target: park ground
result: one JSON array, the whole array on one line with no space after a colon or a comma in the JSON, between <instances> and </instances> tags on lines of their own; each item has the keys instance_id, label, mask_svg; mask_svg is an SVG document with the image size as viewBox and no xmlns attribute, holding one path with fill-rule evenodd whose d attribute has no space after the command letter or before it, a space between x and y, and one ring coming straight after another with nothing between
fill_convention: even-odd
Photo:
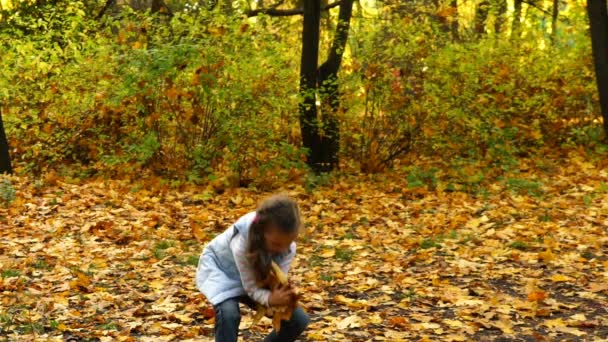
<instances>
[{"instance_id":1,"label":"park ground","mask_svg":"<svg viewBox=\"0 0 608 342\"><path fill-rule=\"evenodd\" d=\"M303 341L608 341L608 174L602 162L575 151L557 158L520 160L517 171L484 183L455 186L428 177L415 179L397 171L378 175L330 176L314 184L293 182L281 188L299 201L307 228L299 238L298 255L289 276L300 287L301 303L313 320ZM241 215L254 210L257 202L270 193L249 189L215 189L193 186L173 187L159 179L125 180L92 179L77 182L51 173L37 178L13 177L3 183L15 192L0 212L0 340L19 341L212 341L214 311L194 286L197 258L206 242L225 229ZM270 319L251 326L252 312L243 309L242 341L257 341L270 328Z\"/></svg>"}]
</instances>

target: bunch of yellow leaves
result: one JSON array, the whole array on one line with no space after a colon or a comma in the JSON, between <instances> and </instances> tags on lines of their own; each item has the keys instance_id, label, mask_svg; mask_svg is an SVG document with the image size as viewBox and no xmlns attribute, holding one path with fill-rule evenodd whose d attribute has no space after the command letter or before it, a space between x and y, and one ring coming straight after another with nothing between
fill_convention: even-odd
<instances>
[{"instance_id":1,"label":"bunch of yellow leaves","mask_svg":"<svg viewBox=\"0 0 608 342\"><path fill-rule=\"evenodd\" d=\"M277 307L276 306L270 307L266 307L258 303L256 309L256 313L253 319L252 325L257 323L264 316L272 317L273 328L278 332L280 331L281 321L290 319L293 312L298 307L298 295L294 293L292 297L289 305ZM289 284L287 277L274 261L271 264L271 269L267 278L262 285L262 287L270 289L272 291L281 286L285 286Z\"/></svg>"}]
</instances>

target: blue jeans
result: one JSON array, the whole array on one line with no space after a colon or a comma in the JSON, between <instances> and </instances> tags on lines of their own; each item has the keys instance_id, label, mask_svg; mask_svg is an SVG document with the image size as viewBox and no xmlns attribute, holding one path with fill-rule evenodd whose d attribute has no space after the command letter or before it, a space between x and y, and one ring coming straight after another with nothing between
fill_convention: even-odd
<instances>
[{"instance_id":1,"label":"blue jeans","mask_svg":"<svg viewBox=\"0 0 608 342\"><path fill-rule=\"evenodd\" d=\"M214 307L215 313L215 342L237 342L238 330L241 318L239 306L239 302L243 303L253 308L255 304L252 299L246 296L242 296L228 299ZM299 306L293 313L289 321L282 320L279 334L273 330L264 340L264 342L293 342L299 337L311 321L306 314Z\"/></svg>"}]
</instances>

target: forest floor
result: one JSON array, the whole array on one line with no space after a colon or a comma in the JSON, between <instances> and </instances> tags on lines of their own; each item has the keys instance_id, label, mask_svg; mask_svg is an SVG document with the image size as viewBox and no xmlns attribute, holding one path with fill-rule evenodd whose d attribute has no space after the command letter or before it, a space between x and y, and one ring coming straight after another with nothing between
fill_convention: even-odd
<instances>
[{"instance_id":1,"label":"forest floor","mask_svg":"<svg viewBox=\"0 0 608 342\"><path fill-rule=\"evenodd\" d=\"M289 275L302 295L301 304L313 320L303 341L608 341L608 170L579 152L559 159L521 160L517 171L465 191L454 191L444 184L408 184L405 173L337 177L311 190L295 182L282 189L299 201L307 229L299 238L297 257ZM49 175L37 181L24 177L10 178L16 194L11 204L0 211L0 340L19 341L212 341L214 311L193 283L199 255L204 244L250 210L268 193L245 189L228 189L217 195L193 186L175 189L158 182L93 179L80 183ZM241 333L243 341L259 341L272 325L268 318L251 327L252 312L244 308Z\"/></svg>"}]
</instances>

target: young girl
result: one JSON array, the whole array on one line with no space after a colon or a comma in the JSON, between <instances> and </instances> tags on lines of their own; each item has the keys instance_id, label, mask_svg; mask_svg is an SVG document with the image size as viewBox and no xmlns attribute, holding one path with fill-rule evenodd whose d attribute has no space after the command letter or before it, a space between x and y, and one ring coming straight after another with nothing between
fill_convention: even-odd
<instances>
[{"instance_id":1,"label":"young girl","mask_svg":"<svg viewBox=\"0 0 608 342\"><path fill-rule=\"evenodd\" d=\"M259 287L269 274L272 260L276 262L286 275L295 254L296 246L295 242L301 225L299 210L297 205L291 198L281 195L275 195L263 201L256 211L242 216L237 222L215 238L205 247L199 260L196 276L196 287L204 294L214 307L215 313L215 342L237 342L238 329L241 317L239 307L240 302L252 307L257 302L267 306L283 306L289 304L294 291L290 286L280 287L272 291ZM299 306L293 313L289 321L282 321L279 333L273 330L263 341L293 342L302 333L309 323L308 317Z\"/></svg>"}]
</instances>

